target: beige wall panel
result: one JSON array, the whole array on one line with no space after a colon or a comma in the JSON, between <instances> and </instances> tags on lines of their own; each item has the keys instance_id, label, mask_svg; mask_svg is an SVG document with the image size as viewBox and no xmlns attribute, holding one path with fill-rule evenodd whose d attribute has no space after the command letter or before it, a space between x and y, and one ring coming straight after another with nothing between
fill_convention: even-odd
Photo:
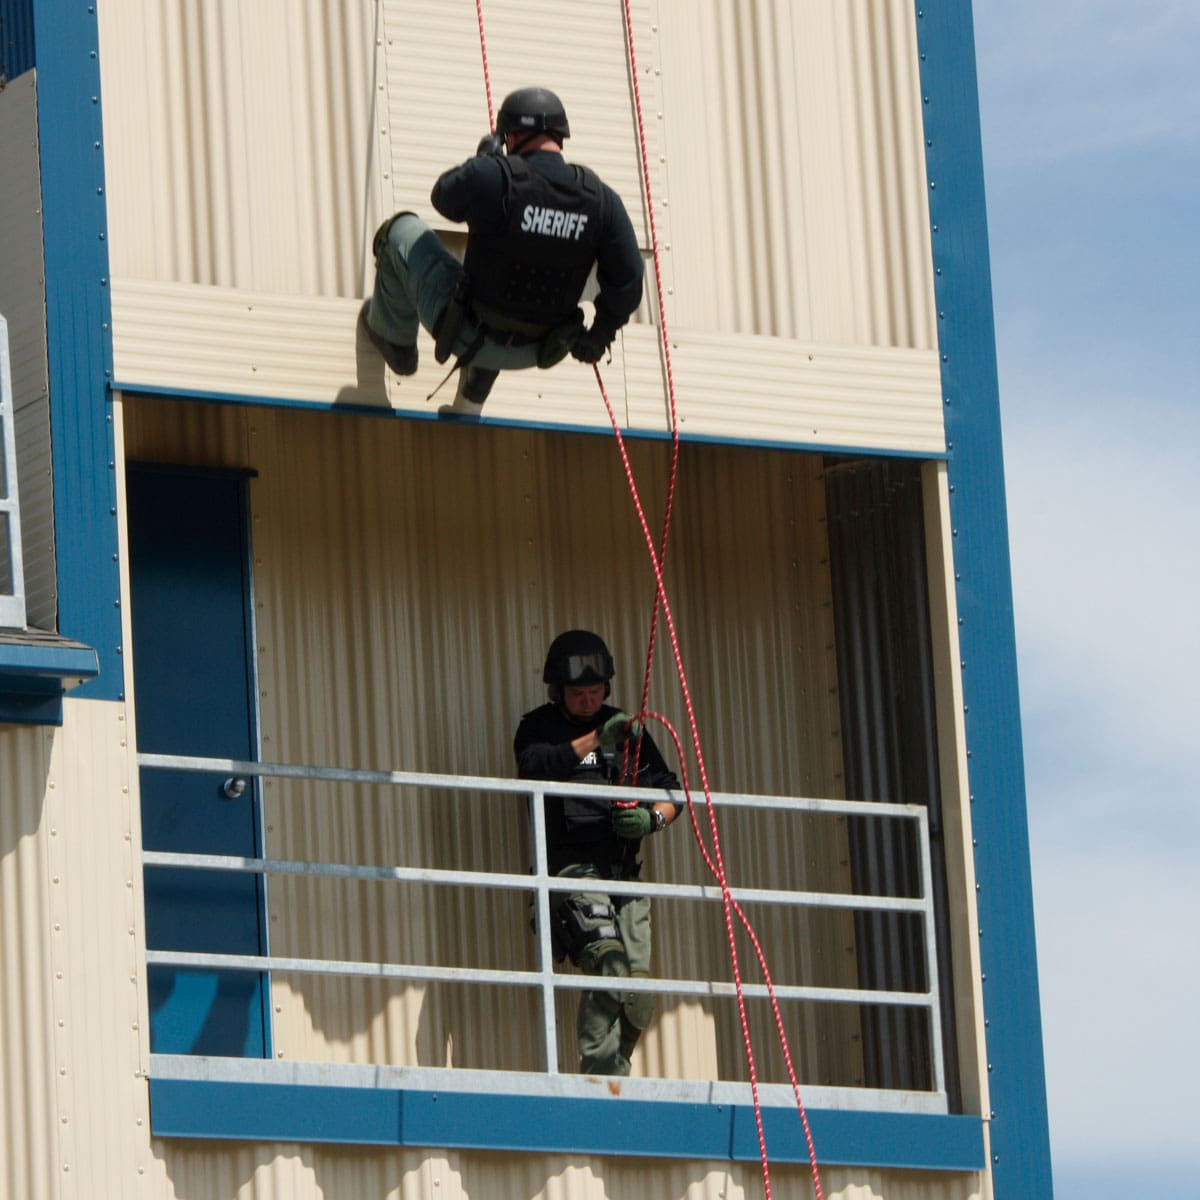
<instances>
[{"instance_id":1,"label":"beige wall panel","mask_svg":"<svg viewBox=\"0 0 1200 1200\"><path fill-rule=\"evenodd\" d=\"M0 1158L0 1186L5 1196L89 1200L97 1196L141 1197L153 1194L147 1094L140 1067L141 1009L145 983L141 949L140 871L136 867L136 787L132 787L124 705L65 699L63 725L55 730L0 727L0 912L6 925L0 943L0 1037L0 1110L7 1150Z\"/></svg>"},{"instance_id":2,"label":"beige wall panel","mask_svg":"<svg viewBox=\"0 0 1200 1200\"><path fill-rule=\"evenodd\" d=\"M938 454L946 450L937 352L802 342L781 338L706 334L692 329L671 332L672 358L680 432L686 435L775 443L899 450ZM660 352L648 326L625 330L623 356L629 400L629 425L634 428L670 428Z\"/></svg>"},{"instance_id":3,"label":"beige wall panel","mask_svg":"<svg viewBox=\"0 0 1200 1200\"><path fill-rule=\"evenodd\" d=\"M256 399L297 401L325 405L342 404L432 416L454 400L455 378L430 399L448 369L434 360L431 341L423 336L421 367L413 377L401 380L386 369L378 353L355 333L359 303L334 299L311 299L222 288L122 280L113 284L115 379L127 390L199 391ZM549 371L508 372L488 402L489 417L606 428L609 423L591 371L570 358ZM618 338L612 366L605 366L606 377L616 381L612 400L622 421L627 413L621 380L621 346Z\"/></svg>"},{"instance_id":4,"label":"beige wall panel","mask_svg":"<svg viewBox=\"0 0 1200 1200\"><path fill-rule=\"evenodd\" d=\"M113 285L115 377L122 387L211 391L244 397L375 407L431 416L453 399L454 379L430 399L445 373L422 337L422 366L413 378L401 380L386 370L375 350L355 338L356 303L337 299L315 300L218 288L124 281ZM787 339L675 331L671 339L679 427L683 434L715 438L942 453L945 445L938 363L936 352L795 342ZM592 371L569 358L550 371L530 370L504 373L485 408L488 418L609 429L610 421ZM658 330L641 324L628 326L614 344L612 359L601 364L601 378L621 426L666 434L670 417Z\"/></svg>"},{"instance_id":5,"label":"beige wall panel","mask_svg":"<svg viewBox=\"0 0 1200 1200\"><path fill-rule=\"evenodd\" d=\"M769 334L809 342L933 349L936 339L913 7L907 0L744 0L737 4L697 5L684 0L658 0L658 39L662 63L663 144L671 226L671 324L726 333Z\"/></svg>"},{"instance_id":6,"label":"beige wall panel","mask_svg":"<svg viewBox=\"0 0 1200 1200\"><path fill-rule=\"evenodd\" d=\"M45 302L35 73L30 70L0 90L0 223L5 258L0 273L0 313L7 319L13 396L15 445L17 454L27 625L53 631L57 618L57 583L55 566Z\"/></svg>"},{"instance_id":7,"label":"beige wall panel","mask_svg":"<svg viewBox=\"0 0 1200 1200\"><path fill-rule=\"evenodd\" d=\"M556 631L576 623L605 631L618 658L618 700L637 705L653 590L644 547L611 439L272 410L209 410L183 403L139 401L126 406L129 457L211 463L235 460L260 472L252 485L263 750L267 760L511 777L511 735L522 712L541 701L544 648ZM713 788L835 797L841 790L836 687L819 460L805 455L690 446L684 449L668 572ZM276 1046L286 1058L539 1069L532 994L279 977ZM276 879L271 883L272 948L276 953L488 967L533 965L524 897L416 886ZM276 781L266 788L269 851L290 857L523 872L530 862L522 801ZM839 887L845 835L840 822L729 815L724 851L732 882ZM742 1077L741 1044L732 1001L705 1006L666 1000L662 1025L647 1039L639 1071L694 1077ZM845 915L759 916L779 982L853 983L852 928ZM793 1011L794 1051L808 1081L853 1085L860 1069L849 1010ZM678 906L662 904L657 921L661 970L691 978L729 977L720 906L706 906L702 936ZM709 882L686 821L648 848L654 877ZM642 441L629 446L652 526L660 527L669 445ZM650 697L690 742L664 630ZM782 1081L769 1014L757 1016L766 1077ZM564 998L563 1062L575 1056Z\"/></svg>"},{"instance_id":8,"label":"beige wall panel","mask_svg":"<svg viewBox=\"0 0 1200 1200\"><path fill-rule=\"evenodd\" d=\"M55 1058L53 965L51 959L46 798L55 733L48 729L0 725L0 1024L0 1122L6 1151L0 1156L0 1195L45 1200L57 1196L58 1097L52 1064Z\"/></svg>"},{"instance_id":9,"label":"beige wall panel","mask_svg":"<svg viewBox=\"0 0 1200 1200\"><path fill-rule=\"evenodd\" d=\"M434 3L284 4L188 3L164 6L142 1L100 10L112 277L197 283L298 296L356 297L371 285L369 240L382 215L410 207L433 219L428 192L439 171L468 155L487 122L478 26L470 8ZM906 0L809 1L749 0L738 6L648 0L634 6L633 26L670 325L726 333L754 333L812 342L932 350L936 341L913 13ZM560 91L576 126L569 150L619 189L647 247L649 235L622 8L618 0L590 0L572 7L570 35L556 39L553 55L524 35L529 25L554 26L544 0L496 0L484 6L494 104L511 88L537 80Z\"/></svg>"},{"instance_id":10,"label":"beige wall panel","mask_svg":"<svg viewBox=\"0 0 1200 1200\"><path fill-rule=\"evenodd\" d=\"M308 296L362 296L368 274L369 238L390 199L382 190L377 145L376 4L365 0L330 5L321 0L255 0L190 0L164 5L151 0L99 6L109 241L113 278L192 282Z\"/></svg>"},{"instance_id":11,"label":"beige wall panel","mask_svg":"<svg viewBox=\"0 0 1200 1200\"><path fill-rule=\"evenodd\" d=\"M735 1164L421 1150L390 1150L371 1147L275 1146L155 1141L154 1148L168 1174L172 1190L161 1194L194 1200L294 1200L360 1196L380 1200L622 1200L640 1195L665 1200L753 1200L764 1193L759 1163ZM893 1173L821 1167L823 1191L828 1200L987 1200L976 1176L917 1172ZM808 1166L771 1164L772 1195L781 1200L811 1200L814 1191Z\"/></svg>"},{"instance_id":12,"label":"beige wall panel","mask_svg":"<svg viewBox=\"0 0 1200 1200\"><path fill-rule=\"evenodd\" d=\"M947 469L945 463L928 463L923 470L923 485L937 723L940 734L938 744L948 894L952 935L951 960L954 965L953 991L958 1039L958 1065L965 1111L989 1113L987 1047L982 1034L984 1008L979 936L971 936L980 926L977 904L962 681Z\"/></svg>"},{"instance_id":13,"label":"beige wall panel","mask_svg":"<svg viewBox=\"0 0 1200 1200\"><path fill-rule=\"evenodd\" d=\"M543 0L485 0L482 7L493 106L497 113L506 93L522 86L548 86L561 97L572 129L567 156L592 168L621 195L643 246L650 245L641 182L641 163L628 63L625 20L621 0L576 0L568 12ZM472 154L480 137L488 131L488 111L479 26L473 6L428 0L384 0L388 108L394 209L413 209L440 228L449 224L429 205L429 190L439 174ZM643 106L649 108L648 149L657 163L657 76L642 80ZM632 5L640 37L649 39L652 3L642 0Z\"/></svg>"},{"instance_id":14,"label":"beige wall panel","mask_svg":"<svg viewBox=\"0 0 1200 1200\"><path fill-rule=\"evenodd\" d=\"M57 1070L58 1148L61 1196L144 1195L152 1169L147 1134L149 1123L147 1088L141 1074L142 1017L145 976L141 936L140 866L135 857L141 834L136 815L137 791L124 704L65 699L64 725L56 736L47 783L46 825L50 907L50 952L53 965L54 1063Z\"/></svg>"}]
</instances>

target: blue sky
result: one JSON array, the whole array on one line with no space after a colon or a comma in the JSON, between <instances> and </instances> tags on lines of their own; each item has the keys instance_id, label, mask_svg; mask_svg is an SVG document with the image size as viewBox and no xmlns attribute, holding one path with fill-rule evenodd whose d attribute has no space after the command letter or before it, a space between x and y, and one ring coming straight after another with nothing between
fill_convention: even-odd
<instances>
[{"instance_id":1,"label":"blue sky","mask_svg":"<svg viewBox=\"0 0 1200 1200\"><path fill-rule=\"evenodd\" d=\"M1200 1007L1200 815L1197 798L1200 565L1200 231L1200 5L1194 0L974 0L976 31L1050 1113L1056 1200L1126 1200L1158 1193L1197 1199L1195 1089L1200 1060L1197 1011Z\"/></svg>"}]
</instances>

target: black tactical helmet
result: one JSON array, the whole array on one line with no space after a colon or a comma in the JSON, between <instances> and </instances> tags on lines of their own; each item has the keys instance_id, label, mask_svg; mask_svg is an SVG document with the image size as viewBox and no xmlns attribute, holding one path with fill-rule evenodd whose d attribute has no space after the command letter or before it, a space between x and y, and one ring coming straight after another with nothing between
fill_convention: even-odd
<instances>
[{"instance_id":1,"label":"black tactical helmet","mask_svg":"<svg viewBox=\"0 0 1200 1200\"><path fill-rule=\"evenodd\" d=\"M583 630L570 630L557 635L548 649L542 680L548 684L551 698L557 702L561 701L563 686L583 686L604 682L606 699L610 691L609 683L615 672L612 658L604 641L597 634Z\"/></svg>"},{"instance_id":2,"label":"black tactical helmet","mask_svg":"<svg viewBox=\"0 0 1200 1200\"><path fill-rule=\"evenodd\" d=\"M519 134L549 133L561 141L571 135L564 107L560 99L550 90L539 87L527 87L512 92L503 101L497 119L496 131L502 138L513 132Z\"/></svg>"}]
</instances>

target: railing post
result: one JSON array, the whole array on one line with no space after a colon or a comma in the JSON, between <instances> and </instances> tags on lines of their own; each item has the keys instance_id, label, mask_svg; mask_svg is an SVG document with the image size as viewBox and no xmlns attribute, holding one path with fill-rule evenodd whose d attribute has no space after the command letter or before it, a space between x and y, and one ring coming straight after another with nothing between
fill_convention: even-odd
<instances>
[{"instance_id":1,"label":"railing post","mask_svg":"<svg viewBox=\"0 0 1200 1200\"><path fill-rule=\"evenodd\" d=\"M548 1074L557 1074L559 1070L557 1047L556 995L553 980L554 964L550 926L549 890L545 879L549 875L546 839L544 792L541 787L535 787L530 794L530 816L533 833L534 864L536 879L536 911L538 970L541 980L541 1002L545 1069Z\"/></svg>"},{"instance_id":2,"label":"railing post","mask_svg":"<svg viewBox=\"0 0 1200 1200\"><path fill-rule=\"evenodd\" d=\"M921 808L917 814L923 911L923 931L926 965L927 986L930 994L929 1017L931 1063L933 1090L940 1094L946 1091L944 1053L942 1041L942 1029L935 918L933 898L934 889L928 815L927 809Z\"/></svg>"}]
</instances>

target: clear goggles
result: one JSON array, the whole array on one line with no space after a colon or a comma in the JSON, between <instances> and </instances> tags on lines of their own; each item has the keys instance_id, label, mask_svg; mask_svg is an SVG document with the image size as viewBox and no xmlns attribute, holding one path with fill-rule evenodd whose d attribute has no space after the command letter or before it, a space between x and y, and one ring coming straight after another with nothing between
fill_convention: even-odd
<instances>
[{"instance_id":1,"label":"clear goggles","mask_svg":"<svg viewBox=\"0 0 1200 1200\"><path fill-rule=\"evenodd\" d=\"M565 682L572 685L606 682L612 677L614 670L611 656L603 653L567 656L563 662Z\"/></svg>"}]
</instances>

